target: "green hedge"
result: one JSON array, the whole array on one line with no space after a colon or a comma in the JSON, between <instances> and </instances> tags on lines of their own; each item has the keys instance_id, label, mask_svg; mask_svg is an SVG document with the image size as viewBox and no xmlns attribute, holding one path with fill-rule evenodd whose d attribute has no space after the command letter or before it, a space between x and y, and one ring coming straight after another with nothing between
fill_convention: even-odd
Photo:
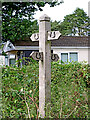
<instances>
[{"instance_id":1,"label":"green hedge","mask_svg":"<svg viewBox=\"0 0 90 120\"><path fill-rule=\"evenodd\" d=\"M52 62L51 69L51 74L52 72L51 79L51 111L49 111L49 118L88 118L88 95L89 77L89 73L88 71L90 66L86 64L82 63L76 63L78 62L66 64L59 64L59 62ZM3 118L19 118L17 119L24 118L38 118L39 116L38 110L39 100L39 65L37 61L32 60L32 61L27 64L29 65L24 65L22 68L15 66L10 67L12 66L3 67L2 72L2 101L3 103L2 108L2 112Z\"/></svg>"}]
</instances>

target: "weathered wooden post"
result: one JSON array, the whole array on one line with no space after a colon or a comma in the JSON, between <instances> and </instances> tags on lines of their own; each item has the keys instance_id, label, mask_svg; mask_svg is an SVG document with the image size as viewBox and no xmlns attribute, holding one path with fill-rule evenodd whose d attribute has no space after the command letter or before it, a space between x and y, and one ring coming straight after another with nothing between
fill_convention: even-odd
<instances>
[{"instance_id":1,"label":"weathered wooden post","mask_svg":"<svg viewBox=\"0 0 90 120\"><path fill-rule=\"evenodd\" d=\"M45 110L44 110L51 101L51 85L50 87L51 83L51 41L48 41L48 31L51 31L50 20L50 18L46 15L42 15L44 16L40 17L39 22L39 52L43 52L43 61L40 60L39 63L39 111L41 114L43 118L45 115Z\"/></svg>"},{"instance_id":2,"label":"weathered wooden post","mask_svg":"<svg viewBox=\"0 0 90 120\"><path fill-rule=\"evenodd\" d=\"M59 58L57 54L52 54L51 56L51 42L50 40L58 39L58 38L61 34L60 35L59 31L55 31L51 32L50 19L45 13L44 15L40 17L39 22L39 35L38 33L32 34L31 39L33 41L39 41L39 52L31 52L33 53L29 56L32 56L33 59L38 60L39 60L39 112L41 117L44 118L46 114L45 108L45 106L48 111L50 110L51 94L51 60L53 61L57 61Z\"/></svg>"}]
</instances>

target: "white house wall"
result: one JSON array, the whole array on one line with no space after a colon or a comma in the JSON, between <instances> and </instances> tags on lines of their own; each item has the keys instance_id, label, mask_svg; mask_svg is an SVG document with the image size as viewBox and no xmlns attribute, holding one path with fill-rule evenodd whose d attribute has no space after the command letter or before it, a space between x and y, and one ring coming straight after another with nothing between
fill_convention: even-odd
<instances>
[{"instance_id":1,"label":"white house wall","mask_svg":"<svg viewBox=\"0 0 90 120\"><path fill-rule=\"evenodd\" d=\"M89 56L88 52L89 54L88 49L89 48L53 48L53 52L54 54L58 54L61 60L61 53L66 53L73 52L77 52L78 54L78 62L84 61L88 61L87 62L90 63L90 61L87 60L90 60L87 58L89 58L88 54ZM90 52L90 47L89 50Z\"/></svg>"},{"instance_id":2,"label":"white house wall","mask_svg":"<svg viewBox=\"0 0 90 120\"><path fill-rule=\"evenodd\" d=\"M15 55L16 62L18 60L17 53L17 51L12 51L7 53L8 59L8 65L10 65L9 61L10 59L10 55Z\"/></svg>"},{"instance_id":3,"label":"white house wall","mask_svg":"<svg viewBox=\"0 0 90 120\"><path fill-rule=\"evenodd\" d=\"M5 56L0 55L0 66L6 65L5 64Z\"/></svg>"},{"instance_id":4,"label":"white house wall","mask_svg":"<svg viewBox=\"0 0 90 120\"><path fill-rule=\"evenodd\" d=\"M62 47L62 46L59 46L59 47L56 46L56 47L54 47L53 46L51 48L52 49L54 54L58 54L59 55L59 57L62 57L60 56L61 53L78 52L78 62L81 62L81 61L87 61L87 63L89 63L90 64L90 57L89 58L90 48L87 47ZM17 49L17 52L18 50L22 50L23 51L23 50L39 50L39 47L38 46L16 46L15 48ZM15 53L16 54L16 53ZM16 55L17 56L17 55ZM61 59L61 58L60 59Z\"/></svg>"}]
</instances>

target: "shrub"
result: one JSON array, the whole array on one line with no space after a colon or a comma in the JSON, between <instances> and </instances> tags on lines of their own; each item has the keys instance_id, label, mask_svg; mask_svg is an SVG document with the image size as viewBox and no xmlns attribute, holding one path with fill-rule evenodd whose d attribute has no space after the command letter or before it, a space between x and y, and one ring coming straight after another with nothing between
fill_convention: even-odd
<instances>
[{"instance_id":1,"label":"shrub","mask_svg":"<svg viewBox=\"0 0 90 120\"><path fill-rule=\"evenodd\" d=\"M88 118L88 90L89 82L88 77L89 79L89 73L88 71L90 66L85 64L74 62L76 63L63 64L59 64L59 62L52 62L51 73L52 73L51 80L51 111L49 111L49 117L52 118ZM17 65L3 67L2 72L2 98L3 104L2 108L3 118L38 118L39 116L38 110L39 100L39 79L38 81L39 75L39 65L37 61L31 60L32 61L27 64L29 65L23 65L23 67L22 68L15 66Z\"/></svg>"}]
</instances>

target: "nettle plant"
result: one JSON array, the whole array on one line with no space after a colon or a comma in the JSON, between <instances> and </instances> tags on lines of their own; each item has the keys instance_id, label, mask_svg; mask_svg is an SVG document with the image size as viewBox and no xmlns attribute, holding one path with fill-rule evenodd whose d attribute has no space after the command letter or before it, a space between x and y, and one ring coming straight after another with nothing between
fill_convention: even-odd
<instances>
[{"instance_id":1,"label":"nettle plant","mask_svg":"<svg viewBox=\"0 0 90 120\"><path fill-rule=\"evenodd\" d=\"M49 111L49 118L88 118L88 96L89 78L89 70L90 66L88 64L80 63L76 62L67 64L59 64L59 62L52 62L51 65L51 74L52 72L51 81L51 111ZM39 118L39 110L38 112L39 106L39 66L38 61L35 61L31 59L30 62L27 63L27 65L23 65L21 69L21 67L17 67L17 65L3 67L2 72L2 101L3 103L2 108L2 112L3 118ZM21 61L22 60L18 61L21 62Z\"/></svg>"}]
</instances>

